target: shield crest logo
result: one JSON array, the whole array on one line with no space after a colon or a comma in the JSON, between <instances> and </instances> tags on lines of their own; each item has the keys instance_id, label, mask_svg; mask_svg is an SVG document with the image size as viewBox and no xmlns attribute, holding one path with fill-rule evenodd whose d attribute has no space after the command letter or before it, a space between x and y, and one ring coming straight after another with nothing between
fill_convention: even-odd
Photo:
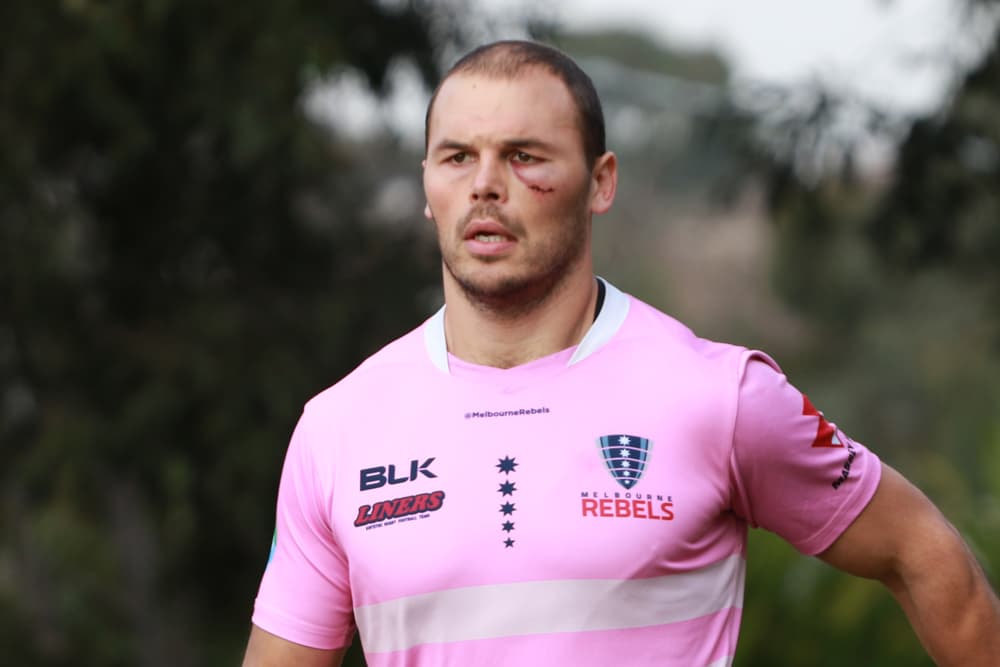
<instances>
[{"instance_id":1,"label":"shield crest logo","mask_svg":"<svg viewBox=\"0 0 1000 667\"><path fill-rule=\"evenodd\" d=\"M651 444L649 440L638 436L623 434L613 434L599 437L598 443L608 469L614 479L626 490L633 488L642 476L648 457Z\"/></svg>"}]
</instances>

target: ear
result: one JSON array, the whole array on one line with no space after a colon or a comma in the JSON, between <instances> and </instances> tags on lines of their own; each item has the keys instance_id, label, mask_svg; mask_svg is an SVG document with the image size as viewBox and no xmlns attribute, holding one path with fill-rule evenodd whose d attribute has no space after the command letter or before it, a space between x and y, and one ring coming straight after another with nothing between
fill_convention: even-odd
<instances>
[{"instance_id":1,"label":"ear","mask_svg":"<svg viewBox=\"0 0 1000 667\"><path fill-rule=\"evenodd\" d=\"M592 214L603 214L609 210L615 197L617 185L617 158L613 152L607 151L596 160L591 175L591 184L590 207Z\"/></svg>"},{"instance_id":2,"label":"ear","mask_svg":"<svg viewBox=\"0 0 1000 667\"><path fill-rule=\"evenodd\" d=\"M423 212L425 218L429 220L433 221L433 216L430 208L429 203L425 203L425 206ZM423 159L421 162L421 167L426 170L427 159Z\"/></svg>"}]
</instances>

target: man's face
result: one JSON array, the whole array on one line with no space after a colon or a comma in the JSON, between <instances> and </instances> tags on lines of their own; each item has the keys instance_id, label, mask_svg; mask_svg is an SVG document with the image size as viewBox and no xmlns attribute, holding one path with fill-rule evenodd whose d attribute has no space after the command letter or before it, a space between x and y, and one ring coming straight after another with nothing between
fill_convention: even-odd
<instances>
[{"instance_id":1,"label":"man's face","mask_svg":"<svg viewBox=\"0 0 1000 667\"><path fill-rule=\"evenodd\" d=\"M542 69L531 69L510 80L458 74L447 79L438 92L428 128L428 146L424 169L424 187L428 204L425 214L435 222L445 269L445 282L451 281L476 301L508 310L519 303L525 307L546 297L569 270L590 270L590 215L594 209L592 175L586 164L577 110L563 82Z\"/></svg>"}]
</instances>

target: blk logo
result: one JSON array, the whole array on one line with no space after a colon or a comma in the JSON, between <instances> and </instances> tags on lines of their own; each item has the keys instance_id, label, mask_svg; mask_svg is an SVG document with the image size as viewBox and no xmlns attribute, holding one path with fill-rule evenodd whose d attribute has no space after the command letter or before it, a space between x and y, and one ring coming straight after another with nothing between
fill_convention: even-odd
<instances>
[{"instance_id":1,"label":"blk logo","mask_svg":"<svg viewBox=\"0 0 1000 667\"><path fill-rule=\"evenodd\" d=\"M363 491L380 488L386 485L397 485L414 481L421 475L428 478L434 478L438 476L430 471L429 467L435 458L431 457L422 462L418 460L410 460L408 467L404 467L401 474L395 465L379 466L362 469L360 473L360 490Z\"/></svg>"}]
</instances>

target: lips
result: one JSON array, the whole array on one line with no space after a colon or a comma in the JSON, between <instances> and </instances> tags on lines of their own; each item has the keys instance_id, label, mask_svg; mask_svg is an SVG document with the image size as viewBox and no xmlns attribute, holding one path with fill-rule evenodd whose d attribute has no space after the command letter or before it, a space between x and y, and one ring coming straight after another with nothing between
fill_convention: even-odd
<instances>
[{"instance_id":1,"label":"lips","mask_svg":"<svg viewBox=\"0 0 1000 667\"><path fill-rule=\"evenodd\" d=\"M464 231L463 239L467 241L473 240L486 243L493 242L515 241L515 237L500 223L492 220L472 220Z\"/></svg>"},{"instance_id":2,"label":"lips","mask_svg":"<svg viewBox=\"0 0 1000 667\"><path fill-rule=\"evenodd\" d=\"M517 243L517 238L502 224L495 220L489 219L474 219L464 229L463 240L466 250L474 256L491 261L507 255L512 252Z\"/></svg>"}]
</instances>

